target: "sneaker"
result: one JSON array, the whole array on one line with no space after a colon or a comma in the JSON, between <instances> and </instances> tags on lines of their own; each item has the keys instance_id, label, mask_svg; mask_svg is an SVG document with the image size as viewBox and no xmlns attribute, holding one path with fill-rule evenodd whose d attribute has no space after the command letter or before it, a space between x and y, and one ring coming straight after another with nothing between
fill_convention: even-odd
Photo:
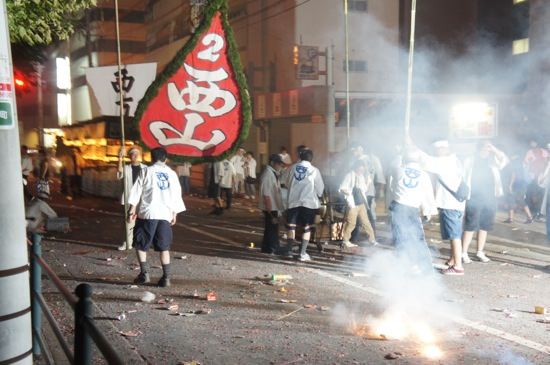
<instances>
[{"instance_id":1,"label":"sneaker","mask_svg":"<svg viewBox=\"0 0 550 365\"><path fill-rule=\"evenodd\" d=\"M120 251L131 250L132 248L131 244L130 246L128 246L126 244L126 242L124 242L116 249Z\"/></svg>"},{"instance_id":2,"label":"sneaker","mask_svg":"<svg viewBox=\"0 0 550 365\"><path fill-rule=\"evenodd\" d=\"M525 222L523 223L526 224L532 224L534 220L532 219L534 218L527 218Z\"/></svg>"},{"instance_id":3,"label":"sneaker","mask_svg":"<svg viewBox=\"0 0 550 365\"><path fill-rule=\"evenodd\" d=\"M137 284L143 284L148 283L150 282L150 278L149 273L145 273L141 272L134 280L134 283Z\"/></svg>"},{"instance_id":4,"label":"sneaker","mask_svg":"<svg viewBox=\"0 0 550 365\"><path fill-rule=\"evenodd\" d=\"M464 275L464 269L458 269L453 266L450 266L449 268L442 270L441 269L441 273L444 275L455 276L460 276Z\"/></svg>"},{"instance_id":5,"label":"sneaker","mask_svg":"<svg viewBox=\"0 0 550 365\"><path fill-rule=\"evenodd\" d=\"M476 256L481 262L486 263L490 262L491 260L483 253L485 252L480 251L476 253Z\"/></svg>"},{"instance_id":6,"label":"sneaker","mask_svg":"<svg viewBox=\"0 0 550 365\"><path fill-rule=\"evenodd\" d=\"M513 223L513 220L510 218L509 218L504 221L502 222L504 223L508 223L509 224Z\"/></svg>"},{"instance_id":7,"label":"sneaker","mask_svg":"<svg viewBox=\"0 0 550 365\"><path fill-rule=\"evenodd\" d=\"M354 248L359 246L348 241L343 241L341 245L343 249L344 248Z\"/></svg>"},{"instance_id":8,"label":"sneaker","mask_svg":"<svg viewBox=\"0 0 550 365\"><path fill-rule=\"evenodd\" d=\"M171 286L170 279L166 277L163 276L158 282L158 287L167 287Z\"/></svg>"},{"instance_id":9,"label":"sneaker","mask_svg":"<svg viewBox=\"0 0 550 365\"><path fill-rule=\"evenodd\" d=\"M298 259L301 262L307 262L311 261L311 258L309 254L305 253L306 254L301 254Z\"/></svg>"},{"instance_id":10,"label":"sneaker","mask_svg":"<svg viewBox=\"0 0 550 365\"><path fill-rule=\"evenodd\" d=\"M462 256L462 260L464 264L470 264L472 262L470 258L469 257L468 253L463 253Z\"/></svg>"}]
</instances>

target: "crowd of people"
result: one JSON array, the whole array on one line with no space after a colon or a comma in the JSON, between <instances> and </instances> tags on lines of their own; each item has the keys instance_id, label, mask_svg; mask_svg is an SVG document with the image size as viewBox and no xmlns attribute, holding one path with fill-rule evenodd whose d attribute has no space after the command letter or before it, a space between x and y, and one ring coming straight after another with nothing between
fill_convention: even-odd
<instances>
[{"instance_id":1,"label":"crowd of people","mask_svg":"<svg viewBox=\"0 0 550 365\"><path fill-rule=\"evenodd\" d=\"M345 159L340 163L339 180L326 189L320 170L313 164L314 152L303 144L296 149L297 161L293 161L285 146L271 155L257 182L257 163L252 153L239 148L236 153L217 162L207 163L204 168L208 197L214 199L214 209L211 214L220 215L231 208L234 195L252 201L257 200L264 217L264 234L261 249L264 253L307 261L312 260L307 250L319 217L318 210L326 203L327 189L335 193L329 199L335 199L344 207L343 224L340 236L342 249L378 244L376 225L376 198L384 194L393 243L398 252L413 258L421 269L432 270L432 258L425 239L423 224L433 216L439 217L441 239L450 241L451 252L441 272L446 275L464 275L464 264L471 263L469 248L474 237L478 240L474 258L483 263L491 261L484 251L488 233L493 229L499 202L508 212L508 217L503 223L514 223L518 209L525 213L525 224L541 221L550 213L548 190L550 183L550 152L533 141L522 159L519 153L510 153L510 158L488 141L479 142L474 154L462 160L454 154L448 140L435 141L427 154L408 140L398 149L387 165L385 173L379 158L359 144L351 144ZM141 149L134 147L120 150L117 178L124 181L125 191L120 202L128 207L125 240L118 250L136 249L141 271L135 283L150 282L146 253L151 246L159 252L164 271L159 286L169 286L170 261L169 250L172 240L171 226L175 223L177 214L185 209L182 197L190 192L191 163L186 162L167 165L167 152L161 148L151 150L152 164L148 166L142 163ZM47 217L54 217L55 213L46 203L50 194L48 182L51 171L48 154L41 153L34 164L23 145L21 163L24 184L28 185L31 174L35 176L37 194L31 194L29 187L25 189L27 208L35 221L28 225L34 234ZM550 220L546 220L547 233L550 241ZM75 153L65 153L71 160L75 162ZM130 159L128 164L123 163L125 155ZM281 236L280 228L284 223L285 229ZM70 176L67 171L60 177Z\"/></svg>"}]
</instances>

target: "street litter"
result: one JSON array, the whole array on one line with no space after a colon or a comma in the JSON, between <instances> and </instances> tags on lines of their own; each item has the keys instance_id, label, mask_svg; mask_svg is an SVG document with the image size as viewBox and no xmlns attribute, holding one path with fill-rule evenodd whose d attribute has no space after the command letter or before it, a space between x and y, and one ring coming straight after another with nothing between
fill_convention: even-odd
<instances>
[{"instance_id":1,"label":"street litter","mask_svg":"<svg viewBox=\"0 0 550 365\"><path fill-rule=\"evenodd\" d=\"M188 362L186 361L180 362L176 365L201 365L201 363L197 361L193 360L193 361Z\"/></svg>"},{"instance_id":2,"label":"street litter","mask_svg":"<svg viewBox=\"0 0 550 365\"><path fill-rule=\"evenodd\" d=\"M500 266L506 266L509 264L507 263L501 263Z\"/></svg>"},{"instance_id":3,"label":"street litter","mask_svg":"<svg viewBox=\"0 0 550 365\"><path fill-rule=\"evenodd\" d=\"M131 289L135 289L139 287L136 285L129 285L128 288Z\"/></svg>"},{"instance_id":4,"label":"street litter","mask_svg":"<svg viewBox=\"0 0 550 365\"><path fill-rule=\"evenodd\" d=\"M130 331L125 331L127 332L119 331L119 332L122 336L129 337L136 337L143 333L142 332L138 330L132 330Z\"/></svg>"},{"instance_id":5,"label":"street litter","mask_svg":"<svg viewBox=\"0 0 550 365\"><path fill-rule=\"evenodd\" d=\"M513 230L511 231L516 231L520 229L516 227L511 229Z\"/></svg>"},{"instance_id":6,"label":"street litter","mask_svg":"<svg viewBox=\"0 0 550 365\"><path fill-rule=\"evenodd\" d=\"M248 246L248 248L252 249L255 248L255 244L252 242L250 242Z\"/></svg>"},{"instance_id":7,"label":"street litter","mask_svg":"<svg viewBox=\"0 0 550 365\"><path fill-rule=\"evenodd\" d=\"M157 304L166 304L171 303L175 300L174 299L168 298L162 298L164 299L159 299L157 302Z\"/></svg>"},{"instance_id":8,"label":"street litter","mask_svg":"<svg viewBox=\"0 0 550 365\"><path fill-rule=\"evenodd\" d=\"M547 317L543 319L539 319L535 322L546 324L550 324L550 317Z\"/></svg>"},{"instance_id":9,"label":"street litter","mask_svg":"<svg viewBox=\"0 0 550 365\"><path fill-rule=\"evenodd\" d=\"M531 277L536 279L537 278L541 278L542 276L542 274L537 274L535 275L531 275L533 276Z\"/></svg>"},{"instance_id":10,"label":"street litter","mask_svg":"<svg viewBox=\"0 0 550 365\"><path fill-rule=\"evenodd\" d=\"M210 314L212 310L210 309L202 309L200 310L190 310L186 312L177 312L172 315L174 315L187 317L192 316L199 315L203 315Z\"/></svg>"},{"instance_id":11,"label":"street litter","mask_svg":"<svg viewBox=\"0 0 550 365\"><path fill-rule=\"evenodd\" d=\"M505 312L506 310L507 309L499 308L495 308L491 309L491 311L498 312Z\"/></svg>"},{"instance_id":12,"label":"street litter","mask_svg":"<svg viewBox=\"0 0 550 365\"><path fill-rule=\"evenodd\" d=\"M317 306L313 304L307 304L302 307L309 309L316 308Z\"/></svg>"},{"instance_id":13,"label":"street litter","mask_svg":"<svg viewBox=\"0 0 550 365\"><path fill-rule=\"evenodd\" d=\"M212 291L213 292L209 292L206 296L206 300L209 301L216 301L217 299L217 295L216 293Z\"/></svg>"},{"instance_id":14,"label":"street litter","mask_svg":"<svg viewBox=\"0 0 550 365\"><path fill-rule=\"evenodd\" d=\"M504 250L499 253L503 254L507 254L509 252L506 250Z\"/></svg>"},{"instance_id":15,"label":"street litter","mask_svg":"<svg viewBox=\"0 0 550 365\"><path fill-rule=\"evenodd\" d=\"M393 360L398 359L403 355L399 352L393 352L385 355L384 358L388 360Z\"/></svg>"},{"instance_id":16,"label":"street litter","mask_svg":"<svg viewBox=\"0 0 550 365\"><path fill-rule=\"evenodd\" d=\"M287 280L291 280L292 278L292 276L291 275L281 274L270 274L270 280L275 281Z\"/></svg>"},{"instance_id":17,"label":"street litter","mask_svg":"<svg viewBox=\"0 0 550 365\"><path fill-rule=\"evenodd\" d=\"M198 291L195 289L193 295L193 297L197 298L198 297L199 297Z\"/></svg>"},{"instance_id":18,"label":"street litter","mask_svg":"<svg viewBox=\"0 0 550 365\"><path fill-rule=\"evenodd\" d=\"M141 298L142 303L143 302L150 303L155 300L156 296L152 293L147 291L145 292L144 292Z\"/></svg>"},{"instance_id":19,"label":"street litter","mask_svg":"<svg viewBox=\"0 0 550 365\"><path fill-rule=\"evenodd\" d=\"M512 298L516 299L519 298L519 295L512 294L508 294L507 296L508 298Z\"/></svg>"},{"instance_id":20,"label":"street litter","mask_svg":"<svg viewBox=\"0 0 550 365\"><path fill-rule=\"evenodd\" d=\"M505 316L508 318L517 318L517 313L513 313L508 311L509 312L505 312Z\"/></svg>"},{"instance_id":21,"label":"street litter","mask_svg":"<svg viewBox=\"0 0 550 365\"><path fill-rule=\"evenodd\" d=\"M535 306L535 313L538 314L543 314L541 315L547 314L547 309L545 307L541 306Z\"/></svg>"},{"instance_id":22,"label":"street litter","mask_svg":"<svg viewBox=\"0 0 550 365\"><path fill-rule=\"evenodd\" d=\"M318 306L317 309L321 311L329 311L330 309L330 307L326 306Z\"/></svg>"},{"instance_id":23,"label":"street litter","mask_svg":"<svg viewBox=\"0 0 550 365\"><path fill-rule=\"evenodd\" d=\"M296 303L297 301L298 300L284 299L280 299L279 302L282 303Z\"/></svg>"},{"instance_id":24,"label":"street litter","mask_svg":"<svg viewBox=\"0 0 550 365\"><path fill-rule=\"evenodd\" d=\"M121 321L126 319L126 315L124 312L122 313L118 316L117 315L116 320Z\"/></svg>"},{"instance_id":25,"label":"street litter","mask_svg":"<svg viewBox=\"0 0 550 365\"><path fill-rule=\"evenodd\" d=\"M279 292L284 293L288 292L288 290L284 287L280 287L282 288L278 289Z\"/></svg>"},{"instance_id":26,"label":"street litter","mask_svg":"<svg viewBox=\"0 0 550 365\"><path fill-rule=\"evenodd\" d=\"M187 256L180 256L179 259L184 260L188 258Z\"/></svg>"},{"instance_id":27,"label":"street litter","mask_svg":"<svg viewBox=\"0 0 550 365\"><path fill-rule=\"evenodd\" d=\"M365 273L353 272L348 276L355 277L367 277L369 276Z\"/></svg>"},{"instance_id":28,"label":"street litter","mask_svg":"<svg viewBox=\"0 0 550 365\"><path fill-rule=\"evenodd\" d=\"M125 312L129 314L133 313L137 313L137 310L129 310Z\"/></svg>"},{"instance_id":29,"label":"street litter","mask_svg":"<svg viewBox=\"0 0 550 365\"><path fill-rule=\"evenodd\" d=\"M174 312L177 312L178 308L179 310L179 305L177 304L172 304L162 307L158 308L161 309L162 309Z\"/></svg>"},{"instance_id":30,"label":"street litter","mask_svg":"<svg viewBox=\"0 0 550 365\"><path fill-rule=\"evenodd\" d=\"M281 320L290 316L304 309L304 307L301 307L293 311L278 318L277 320Z\"/></svg>"}]
</instances>

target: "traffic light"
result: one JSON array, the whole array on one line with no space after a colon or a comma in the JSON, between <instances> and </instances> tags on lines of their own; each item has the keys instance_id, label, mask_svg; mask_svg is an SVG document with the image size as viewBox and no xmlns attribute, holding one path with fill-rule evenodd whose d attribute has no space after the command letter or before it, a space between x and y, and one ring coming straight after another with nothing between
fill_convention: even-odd
<instances>
[{"instance_id":1,"label":"traffic light","mask_svg":"<svg viewBox=\"0 0 550 365\"><path fill-rule=\"evenodd\" d=\"M26 82L21 78L15 77L14 81L16 88L23 89L26 87Z\"/></svg>"}]
</instances>

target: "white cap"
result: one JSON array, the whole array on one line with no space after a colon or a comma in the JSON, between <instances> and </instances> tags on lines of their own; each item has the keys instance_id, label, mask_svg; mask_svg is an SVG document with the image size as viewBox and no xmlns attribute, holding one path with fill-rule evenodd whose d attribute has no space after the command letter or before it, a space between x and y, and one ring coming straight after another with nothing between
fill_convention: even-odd
<instances>
[{"instance_id":1,"label":"white cap","mask_svg":"<svg viewBox=\"0 0 550 365\"><path fill-rule=\"evenodd\" d=\"M438 140L431 145L436 148L449 148L449 142L446 140Z\"/></svg>"}]
</instances>

